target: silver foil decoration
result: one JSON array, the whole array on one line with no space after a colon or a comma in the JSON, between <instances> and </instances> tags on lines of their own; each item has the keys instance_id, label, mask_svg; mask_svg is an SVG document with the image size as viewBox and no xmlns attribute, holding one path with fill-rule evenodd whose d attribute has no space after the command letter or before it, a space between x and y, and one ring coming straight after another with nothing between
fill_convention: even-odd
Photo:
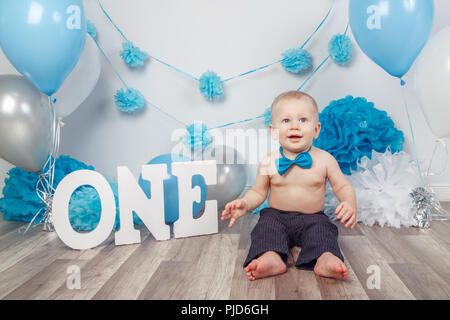
<instances>
[{"instance_id":1,"label":"silver foil decoration","mask_svg":"<svg viewBox=\"0 0 450 320\"><path fill-rule=\"evenodd\" d=\"M429 228L431 220L448 220L450 217L450 213L449 213L443 209L440 203L436 198L434 192L430 188L422 187L415 187L410 194L413 200L414 216L415 227L425 228ZM433 208L437 212L433 214Z\"/></svg>"}]
</instances>

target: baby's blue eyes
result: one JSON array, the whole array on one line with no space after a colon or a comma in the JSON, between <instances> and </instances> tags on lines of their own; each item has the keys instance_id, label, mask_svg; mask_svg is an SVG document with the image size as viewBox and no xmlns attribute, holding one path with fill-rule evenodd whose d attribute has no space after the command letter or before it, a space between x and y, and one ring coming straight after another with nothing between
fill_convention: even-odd
<instances>
[{"instance_id":1,"label":"baby's blue eyes","mask_svg":"<svg viewBox=\"0 0 450 320\"><path fill-rule=\"evenodd\" d=\"M307 119L306 118L303 118L299 119L299 121L304 123L304 121L305 123ZM289 119L283 119L282 123L283 121L283 123L287 123L291 120Z\"/></svg>"}]
</instances>

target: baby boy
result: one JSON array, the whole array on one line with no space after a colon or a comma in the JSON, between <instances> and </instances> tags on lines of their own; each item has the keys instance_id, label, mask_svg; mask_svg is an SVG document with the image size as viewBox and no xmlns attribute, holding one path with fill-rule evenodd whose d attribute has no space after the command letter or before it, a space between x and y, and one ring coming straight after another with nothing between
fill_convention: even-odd
<instances>
[{"instance_id":1,"label":"baby boy","mask_svg":"<svg viewBox=\"0 0 450 320\"><path fill-rule=\"evenodd\" d=\"M251 246L244 266L248 279L253 280L279 274L286 272L289 249L296 245L302 248L294 266L300 269L313 270L317 275L344 280L348 279L348 272L338 244L338 229L322 211L324 206L326 181L329 181L334 193L340 202L335 211L337 217L344 226L353 229L356 222L356 196L353 188L341 171L335 158L327 152L312 146L313 140L319 136L321 125L319 121L317 104L313 98L304 92L290 91L277 96L271 107L271 123L269 127L272 138L279 140L280 149L266 155L259 165L254 185L242 198L228 203L222 213L221 220L231 219L228 227L232 227L236 220L261 205L269 195L268 201L269 207L261 210L258 222L251 233Z\"/></svg>"}]
</instances>

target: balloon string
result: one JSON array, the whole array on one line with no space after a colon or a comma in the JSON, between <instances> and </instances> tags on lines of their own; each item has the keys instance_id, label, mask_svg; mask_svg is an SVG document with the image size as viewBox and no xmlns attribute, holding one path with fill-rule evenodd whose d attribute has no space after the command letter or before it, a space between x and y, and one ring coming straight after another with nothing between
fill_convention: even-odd
<instances>
[{"instance_id":1,"label":"balloon string","mask_svg":"<svg viewBox=\"0 0 450 320\"><path fill-rule=\"evenodd\" d=\"M46 170L40 173L36 185L36 192L41 201L45 205L39 209L27 226L23 234L24 236L28 231L29 229L40 214L44 211L43 217L35 224L44 223L44 229L52 230L53 226L51 212L53 197L55 191L54 184L54 178L56 159L59 151L60 133L60 125L57 120L56 111L52 103L52 99L50 96L48 100L49 104L49 108L52 114L51 133L52 142L50 152L44 165L43 170ZM22 227L17 231L21 232L24 227Z\"/></svg>"},{"instance_id":2,"label":"balloon string","mask_svg":"<svg viewBox=\"0 0 450 320\"><path fill-rule=\"evenodd\" d=\"M417 147L413 130L412 122L411 119L407 102L405 94L405 82L403 79L399 79L401 80L402 94L403 101L407 115L409 126L414 148L416 150L416 154L415 161L417 165L417 168L419 177L422 187L425 187L425 182L424 184L421 168L419 162L417 158Z\"/></svg>"},{"instance_id":3,"label":"balloon string","mask_svg":"<svg viewBox=\"0 0 450 320\"><path fill-rule=\"evenodd\" d=\"M448 163L449 151L447 146L444 140L439 138L435 141L435 145L430 161L426 174L426 176L436 176L441 175L446 171ZM430 173L430 171L434 157L438 146L439 146L439 142L443 146L445 150L446 156L444 163L444 167L442 171L438 173Z\"/></svg>"}]
</instances>

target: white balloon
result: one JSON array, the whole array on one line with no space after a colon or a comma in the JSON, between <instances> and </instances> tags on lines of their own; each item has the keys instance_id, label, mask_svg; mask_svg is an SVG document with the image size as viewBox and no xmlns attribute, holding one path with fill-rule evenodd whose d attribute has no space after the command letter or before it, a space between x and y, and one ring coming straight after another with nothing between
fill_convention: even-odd
<instances>
[{"instance_id":1,"label":"white balloon","mask_svg":"<svg viewBox=\"0 0 450 320\"><path fill-rule=\"evenodd\" d=\"M446 27L430 39L417 59L417 64L415 69L414 78L416 92L421 104L430 128L435 135L440 138L450 137L450 27Z\"/></svg>"},{"instance_id":2,"label":"white balloon","mask_svg":"<svg viewBox=\"0 0 450 320\"><path fill-rule=\"evenodd\" d=\"M87 34L85 47L81 56L75 68L69 75L60 88L52 97L56 98L55 106L58 117L63 118L70 114L88 97L95 87L99 79L101 68L101 55L95 43L88 34Z\"/></svg>"}]
</instances>

